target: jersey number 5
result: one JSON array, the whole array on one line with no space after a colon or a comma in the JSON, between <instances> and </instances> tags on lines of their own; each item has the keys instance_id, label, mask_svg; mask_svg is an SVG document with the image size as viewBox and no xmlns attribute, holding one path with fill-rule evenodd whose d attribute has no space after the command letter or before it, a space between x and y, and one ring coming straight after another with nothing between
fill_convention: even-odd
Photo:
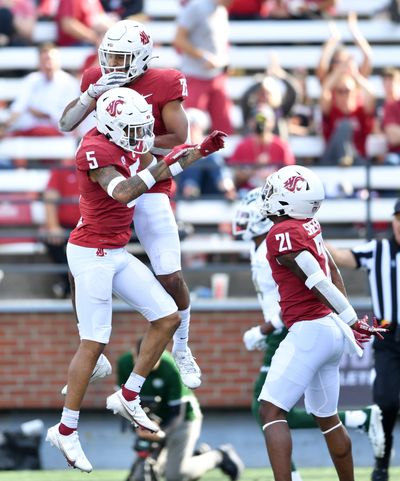
<instances>
[{"instance_id":1,"label":"jersey number 5","mask_svg":"<svg viewBox=\"0 0 400 481\"><path fill-rule=\"evenodd\" d=\"M291 241L290 239L289 232L283 232L285 233L280 233L275 235L276 240L279 241L279 252L283 252L292 249Z\"/></svg>"},{"instance_id":2,"label":"jersey number 5","mask_svg":"<svg viewBox=\"0 0 400 481\"><path fill-rule=\"evenodd\" d=\"M98 168L98 164L97 160L95 156L95 151L89 151L87 152L86 153L86 157L89 164L90 169L94 169Z\"/></svg>"}]
</instances>

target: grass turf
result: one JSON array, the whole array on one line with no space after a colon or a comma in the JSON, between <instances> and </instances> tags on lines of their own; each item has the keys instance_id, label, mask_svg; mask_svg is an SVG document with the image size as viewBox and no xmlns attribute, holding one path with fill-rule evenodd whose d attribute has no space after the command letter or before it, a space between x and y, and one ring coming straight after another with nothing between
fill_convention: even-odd
<instances>
[{"instance_id":1,"label":"grass turf","mask_svg":"<svg viewBox=\"0 0 400 481\"><path fill-rule=\"evenodd\" d=\"M68 469L59 471L58 470L44 471L4 471L0 472L0 481L80 481L84 480L89 481L125 481L128 472L124 470L96 470L91 474L82 473L76 470ZM305 468L299 470L304 481L337 481L337 477L333 468ZM271 470L267 469L246 469L240 479L242 481L273 481ZM212 470L200 479L204 481L226 481L229 479L218 470ZM355 481L370 481L371 468L356 468ZM390 476L392 480L400 479L400 467L393 467L390 471Z\"/></svg>"}]
</instances>

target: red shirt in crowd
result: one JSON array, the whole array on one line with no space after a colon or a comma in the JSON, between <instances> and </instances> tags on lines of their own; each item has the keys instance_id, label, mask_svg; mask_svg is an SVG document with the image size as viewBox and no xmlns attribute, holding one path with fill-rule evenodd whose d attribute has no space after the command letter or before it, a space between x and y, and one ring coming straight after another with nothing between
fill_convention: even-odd
<instances>
[{"instance_id":1,"label":"red shirt in crowd","mask_svg":"<svg viewBox=\"0 0 400 481\"><path fill-rule=\"evenodd\" d=\"M396 100L398 101L388 102L384 104L383 117L383 128L391 124L396 124L394 125L400 126L400 100ZM400 152L400 145L392 145L388 144L388 152L396 152L396 153Z\"/></svg>"},{"instance_id":2,"label":"red shirt in crowd","mask_svg":"<svg viewBox=\"0 0 400 481\"><path fill-rule=\"evenodd\" d=\"M267 258L271 267L273 277L278 287L283 322L288 329L296 322L321 318L333 312L319 300L310 289L305 286L304 281L286 267L278 262L276 258L282 255L307 250L314 256L321 268L328 277L330 276L327 260L324 249L320 225L316 219L299 220L295 219L289 219L274 225L268 233L266 238L267 246Z\"/></svg>"},{"instance_id":3,"label":"red shirt in crowd","mask_svg":"<svg viewBox=\"0 0 400 481\"><path fill-rule=\"evenodd\" d=\"M65 169L59 168L51 171L50 178L47 185L46 190L54 190L58 192L63 202L58 205L58 217L61 226L69 228L75 227L80 217L80 213L78 201L79 197L79 192L77 176L75 169Z\"/></svg>"},{"instance_id":4,"label":"red shirt in crowd","mask_svg":"<svg viewBox=\"0 0 400 481\"><path fill-rule=\"evenodd\" d=\"M338 108L333 103L330 112L323 115L322 124L323 134L326 142L328 142L336 127L338 122L344 119L348 119L352 122L353 128L353 136L354 144L359 154L366 157L366 143L367 137L372 131L374 117L371 113L367 113L363 105L359 104L356 109L349 113L344 113Z\"/></svg>"}]
</instances>

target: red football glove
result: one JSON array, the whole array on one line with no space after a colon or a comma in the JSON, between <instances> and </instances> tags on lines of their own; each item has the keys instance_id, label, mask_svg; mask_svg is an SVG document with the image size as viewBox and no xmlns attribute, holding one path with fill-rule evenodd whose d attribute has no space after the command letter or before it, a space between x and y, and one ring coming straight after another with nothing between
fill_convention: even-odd
<instances>
[{"instance_id":1,"label":"red football glove","mask_svg":"<svg viewBox=\"0 0 400 481\"><path fill-rule=\"evenodd\" d=\"M193 149L197 146L196 145L184 144L176 146L162 159L169 166L174 163L187 154L188 151Z\"/></svg>"},{"instance_id":2,"label":"red football glove","mask_svg":"<svg viewBox=\"0 0 400 481\"><path fill-rule=\"evenodd\" d=\"M224 138L228 135L222 131L214 130L211 134L206 137L198 147L202 156L206 156L210 154L219 150L224 147Z\"/></svg>"},{"instance_id":3,"label":"red football glove","mask_svg":"<svg viewBox=\"0 0 400 481\"><path fill-rule=\"evenodd\" d=\"M364 344L369 342L371 338L370 335L354 330L353 329L353 334L355 338L356 342L359 347L364 350Z\"/></svg>"},{"instance_id":4,"label":"red football glove","mask_svg":"<svg viewBox=\"0 0 400 481\"><path fill-rule=\"evenodd\" d=\"M353 330L361 334L363 334L369 337L375 336L380 339L383 339L381 332L386 332L389 330L384 328L379 327L377 320L374 316L373 321L372 327L368 322L368 317L366 314L363 319L359 320L351 326Z\"/></svg>"}]
</instances>

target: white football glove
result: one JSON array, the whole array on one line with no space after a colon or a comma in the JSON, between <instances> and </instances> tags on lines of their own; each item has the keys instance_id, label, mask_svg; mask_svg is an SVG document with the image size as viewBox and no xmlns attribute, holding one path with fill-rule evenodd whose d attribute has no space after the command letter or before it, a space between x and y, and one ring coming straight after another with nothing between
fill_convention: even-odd
<instances>
[{"instance_id":1,"label":"white football glove","mask_svg":"<svg viewBox=\"0 0 400 481\"><path fill-rule=\"evenodd\" d=\"M127 83L128 79L126 73L122 72L110 72L112 73L105 74L97 80L95 84L90 84L87 90L88 95L93 98L97 98L105 92L113 88L120 87Z\"/></svg>"},{"instance_id":2,"label":"white football glove","mask_svg":"<svg viewBox=\"0 0 400 481\"><path fill-rule=\"evenodd\" d=\"M257 350L264 350L266 346L265 345L265 341L267 336L261 333L260 326L255 326L246 331L243 336L243 341L245 346L248 351Z\"/></svg>"}]
</instances>

